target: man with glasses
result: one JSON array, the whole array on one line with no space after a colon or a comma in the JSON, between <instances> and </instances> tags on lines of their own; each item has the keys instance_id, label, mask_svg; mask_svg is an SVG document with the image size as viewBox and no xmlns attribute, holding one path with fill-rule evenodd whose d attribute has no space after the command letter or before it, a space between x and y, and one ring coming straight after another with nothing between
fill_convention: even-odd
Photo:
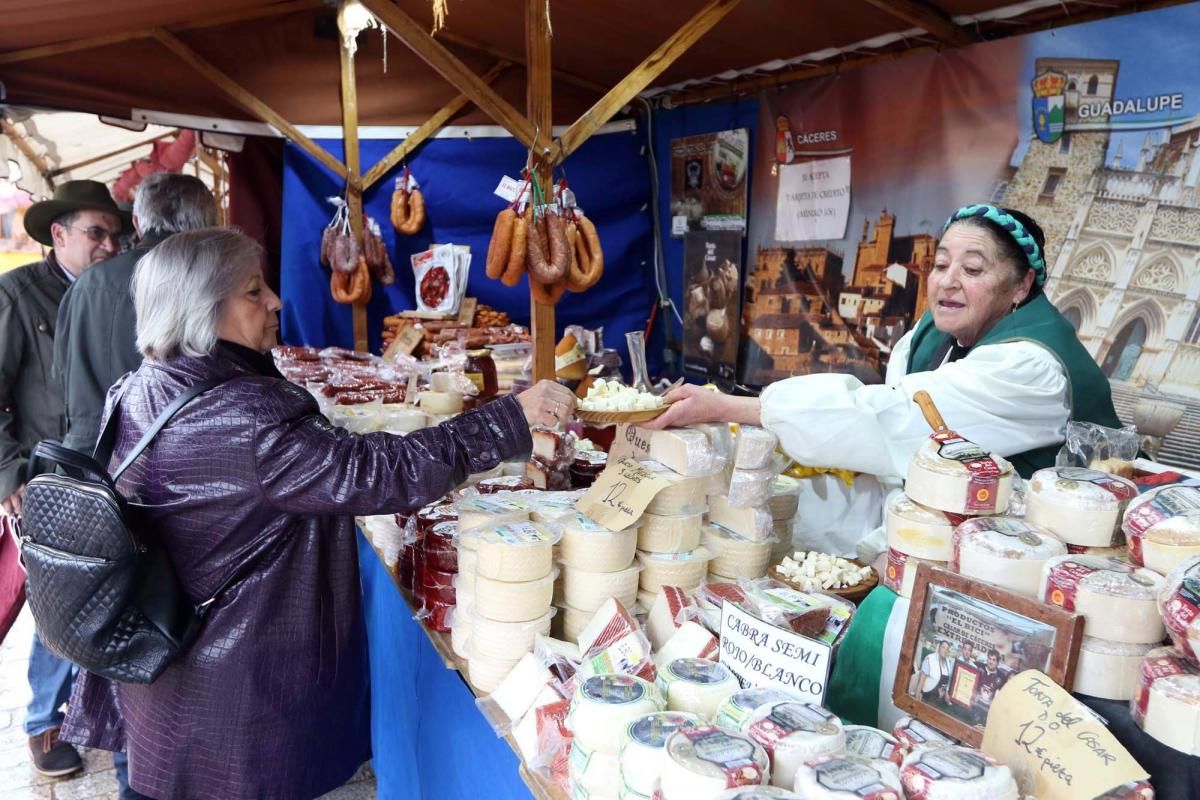
<instances>
[{"instance_id":1,"label":"man with glasses","mask_svg":"<svg viewBox=\"0 0 1200 800\"><path fill-rule=\"evenodd\" d=\"M56 189L53 199L36 203L27 210L23 223L31 238L52 249L43 260L0 274L0 514L13 515L21 513L24 471L31 448L42 439L61 439L65 431L62 391L52 378L54 340L58 307L71 284L90 267L117 254L117 238L128 226L128 216L119 209L104 185L94 181L69 181ZM63 718L61 707L69 698L74 665L48 652L35 632L28 670L32 695L24 723L35 770L47 776L62 776L78 770L83 765L76 749L56 737Z\"/></svg>"}]
</instances>

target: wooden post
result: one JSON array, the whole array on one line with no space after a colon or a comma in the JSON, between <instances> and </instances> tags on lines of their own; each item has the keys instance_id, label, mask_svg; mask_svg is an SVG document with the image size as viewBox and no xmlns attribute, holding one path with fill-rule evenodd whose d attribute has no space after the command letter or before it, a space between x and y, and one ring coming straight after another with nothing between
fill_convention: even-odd
<instances>
[{"instance_id":1,"label":"wooden post","mask_svg":"<svg viewBox=\"0 0 1200 800\"><path fill-rule=\"evenodd\" d=\"M526 112L530 123L545 137L552 138L552 123L551 40L547 17L549 0L525 0L526 59L527 79ZM554 306L537 303L531 296L531 329L534 349L533 362L533 377L534 381L555 379L555 349L557 344ZM546 160L546 153L537 151L536 142L531 165L537 167L541 191L548 200L552 196L553 186L552 170L554 163Z\"/></svg>"},{"instance_id":2,"label":"wooden post","mask_svg":"<svg viewBox=\"0 0 1200 800\"><path fill-rule=\"evenodd\" d=\"M363 241L363 216L358 129L358 116L354 54L349 50L344 34L339 37L341 69L341 94L343 117L344 161L348 174L347 199L352 232L361 249ZM365 304L352 305L354 341L354 350L362 352L367 352L367 317ZM339 31L343 30L344 4L338 12Z\"/></svg>"}]
</instances>

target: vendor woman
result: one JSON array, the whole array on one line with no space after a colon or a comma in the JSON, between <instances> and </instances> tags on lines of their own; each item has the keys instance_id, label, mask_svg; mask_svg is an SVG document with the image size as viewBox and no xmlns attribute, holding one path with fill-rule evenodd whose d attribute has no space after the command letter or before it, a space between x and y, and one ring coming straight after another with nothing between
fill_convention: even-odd
<instances>
[{"instance_id":1,"label":"vendor woman","mask_svg":"<svg viewBox=\"0 0 1200 800\"><path fill-rule=\"evenodd\" d=\"M977 444L1010 460L1023 477L1052 464L1064 440L1068 419L1120 428L1107 379L1078 339L1073 328L1045 296L1045 236L1038 224L1023 212L977 203L956 210L946 223L927 282L928 311L893 349L884 385L866 385L847 374L815 374L786 379L768 386L759 398L733 397L686 385L666 397L676 404L654 421L655 428L722 420L764 426L776 434L788 455L801 464L839 468L877 477L884 487L898 487L911 457L932 431L912 398L919 389L929 392L950 427ZM869 547L858 546L859 555L868 556L884 547L878 529ZM881 521L880 503L874 503L873 528Z\"/></svg>"}]
</instances>

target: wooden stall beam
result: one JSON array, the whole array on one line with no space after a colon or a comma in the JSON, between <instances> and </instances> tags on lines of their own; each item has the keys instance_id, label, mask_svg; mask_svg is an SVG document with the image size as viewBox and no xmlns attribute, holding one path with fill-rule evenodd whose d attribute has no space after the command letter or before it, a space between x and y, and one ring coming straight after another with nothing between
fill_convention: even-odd
<instances>
[{"instance_id":1,"label":"wooden stall beam","mask_svg":"<svg viewBox=\"0 0 1200 800\"><path fill-rule=\"evenodd\" d=\"M524 58L516 54L455 34L445 28L435 34L435 38L464 49L488 55L517 64L523 68L527 65ZM551 74L553 79L558 82L572 85L598 95L603 95L608 91L608 87L579 76L573 73L552 67Z\"/></svg>"},{"instance_id":2,"label":"wooden stall beam","mask_svg":"<svg viewBox=\"0 0 1200 800\"><path fill-rule=\"evenodd\" d=\"M551 159L554 164L560 163L667 69L689 48L739 4L740 0L712 0L652 53L628 75L599 100L596 104L566 130L553 149Z\"/></svg>"},{"instance_id":3,"label":"wooden stall beam","mask_svg":"<svg viewBox=\"0 0 1200 800\"><path fill-rule=\"evenodd\" d=\"M131 30L32 47L0 54L0 65L53 57L112 45L143 38L154 38L154 28L140 28ZM176 26L170 26L169 30L177 32L225 25L284 15L320 7L321 0L294 0L288 2L223 14Z\"/></svg>"},{"instance_id":4,"label":"wooden stall beam","mask_svg":"<svg viewBox=\"0 0 1200 800\"><path fill-rule=\"evenodd\" d=\"M864 0L872 6L915 27L921 28L943 43L952 46L963 46L974 43L976 39L970 32L954 23L952 19L937 7L919 0Z\"/></svg>"},{"instance_id":5,"label":"wooden stall beam","mask_svg":"<svg viewBox=\"0 0 1200 800\"><path fill-rule=\"evenodd\" d=\"M363 244L363 233L364 229L358 121L357 93L354 54L349 48L345 36L339 36L340 70L340 82L345 162L348 173L347 204L352 233L361 250ZM366 304L356 302L352 307L354 349L359 352L367 352L367 323ZM344 3L338 11L339 31L343 29L342 21L345 8Z\"/></svg>"},{"instance_id":6,"label":"wooden stall beam","mask_svg":"<svg viewBox=\"0 0 1200 800\"><path fill-rule=\"evenodd\" d=\"M364 192L377 182L389 171L407 157L426 140L447 124L471 100L464 94L460 94L433 115L424 123L415 130L364 175L361 181L361 185ZM481 77L484 82L490 84L512 65L507 61L500 61Z\"/></svg>"},{"instance_id":7,"label":"wooden stall beam","mask_svg":"<svg viewBox=\"0 0 1200 800\"><path fill-rule=\"evenodd\" d=\"M173 34L163 29L154 29L153 37L221 89L240 106L272 126L344 180L351 180L347 167L289 122L281 115L235 81Z\"/></svg>"},{"instance_id":8,"label":"wooden stall beam","mask_svg":"<svg viewBox=\"0 0 1200 800\"><path fill-rule=\"evenodd\" d=\"M10 121L6 116L0 113L0 132L9 137L17 148L38 170L42 176L53 189L54 185L53 177L50 173L49 165L44 156L36 151L26 138Z\"/></svg>"},{"instance_id":9,"label":"wooden stall beam","mask_svg":"<svg viewBox=\"0 0 1200 800\"><path fill-rule=\"evenodd\" d=\"M497 93L414 20L388 0L362 0L362 4L394 33L403 43L473 102L485 113L507 130L527 147L534 143L535 127L529 120ZM545 130L541 134L538 149L544 151L550 147L550 132Z\"/></svg>"},{"instance_id":10,"label":"wooden stall beam","mask_svg":"<svg viewBox=\"0 0 1200 800\"><path fill-rule=\"evenodd\" d=\"M552 102L551 41L546 0L525 0L526 86L526 104L529 121L542 132L550 133L552 129ZM554 305L538 303L531 294L531 333L533 344L532 376L535 382L541 380L555 380L556 317ZM546 158L544 151L534 150L533 165L537 170L540 188L544 197L552 197L553 185L553 162ZM532 288L533 276L531 272L528 277Z\"/></svg>"},{"instance_id":11,"label":"wooden stall beam","mask_svg":"<svg viewBox=\"0 0 1200 800\"><path fill-rule=\"evenodd\" d=\"M50 171L49 176L55 177L127 152L152 144L169 136L178 136L179 130L170 131L146 140L122 147L118 149L65 166L59 167Z\"/></svg>"}]
</instances>

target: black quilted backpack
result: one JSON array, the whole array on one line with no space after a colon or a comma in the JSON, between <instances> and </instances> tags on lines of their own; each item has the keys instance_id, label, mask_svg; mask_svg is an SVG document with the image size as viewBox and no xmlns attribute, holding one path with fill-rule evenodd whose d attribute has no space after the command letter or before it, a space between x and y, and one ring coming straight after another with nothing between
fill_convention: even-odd
<instances>
[{"instance_id":1,"label":"black quilted backpack","mask_svg":"<svg viewBox=\"0 0 1200 800\"><path fill-rule=\"evenodd\" d=\"M196 605L184 594L164 550L148 535L136 502L124 498L115 486L121 474L137 459L166 424L184 405L223 381L213 380L190 387L163 411L110 478L107 468L115 442L120 400L119 396L91 458L51 441L40 441L31 454L20 527L21 554L27 573L27 598L41 639L50 650L90 672L119 682L151 683L193 639L211 603L247 569L244 564L207 600Z\"/></svg>"}]
</instances>

